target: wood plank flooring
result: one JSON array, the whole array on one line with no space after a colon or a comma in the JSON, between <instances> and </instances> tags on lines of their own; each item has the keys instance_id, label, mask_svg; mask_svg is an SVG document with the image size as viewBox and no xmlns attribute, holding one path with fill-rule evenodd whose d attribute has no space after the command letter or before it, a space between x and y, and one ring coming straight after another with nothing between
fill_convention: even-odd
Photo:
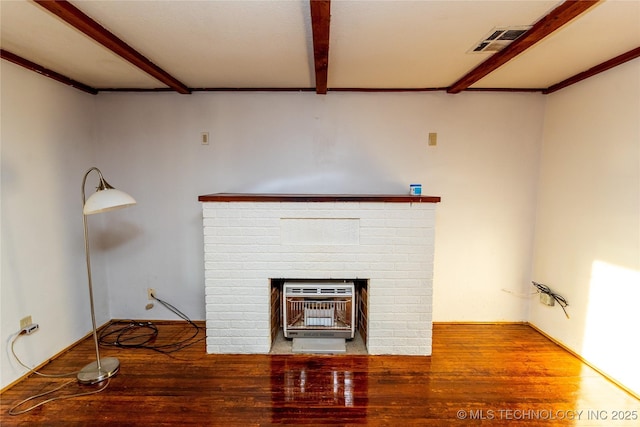
<instances>
[{"instance_id":1,"label":"wood plank flooring","mask_svg":"<svg viewBox=\"0 0 640 427\"><path fill-rule=\"evenodd\" d=\"M459 425L522 426L640 426L640 401L619 388L527 325L435 325L433 332L433 355L429 357L408 356L314 355L206 355L204 341L170 355L139 349L102 348L102 356L115 356L121 360L121 370L102 393L49 403L23 415L9 416L8 409L24 398L51 389L67 380L32 376L1 394L1 426L231 426L308 425L433 426ZM92 340L85 340L40 370L46 373L58 373L81 368L94 359ZM192 333L186 323L157 323L159 330L158 343L178 341ZM71 394L96 389L96 386L80 386L75 381L55 394Z\"/></svg>"}]
</instances>

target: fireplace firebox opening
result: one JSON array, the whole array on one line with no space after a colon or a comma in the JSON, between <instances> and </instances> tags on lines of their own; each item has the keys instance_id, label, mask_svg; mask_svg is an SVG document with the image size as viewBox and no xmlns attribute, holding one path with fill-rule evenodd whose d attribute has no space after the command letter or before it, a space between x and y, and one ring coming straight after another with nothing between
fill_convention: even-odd
<instances>
[{"instance_id":1,"label":"fireplace firebox opening","mask_svg":"<svg viewBox=\"0 0 640 427\"><path fill-rule=\"evenodd\" d=\"M327 353L347 353L347 341L361 343L362 351L366 353L368 318L368 279L292 279L278 278L270 280L271 285L270 316L272 351L283 342L292 344L292 352Z\"/></svg>"}]
</instances>

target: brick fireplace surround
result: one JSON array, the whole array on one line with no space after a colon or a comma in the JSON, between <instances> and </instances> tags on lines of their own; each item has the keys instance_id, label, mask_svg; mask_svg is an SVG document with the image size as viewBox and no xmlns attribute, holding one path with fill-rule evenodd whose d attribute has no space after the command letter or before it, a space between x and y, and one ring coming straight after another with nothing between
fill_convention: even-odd
<instances>
[{"instance_id":1,"label":"brick fireplace surround","mask_svg":"<svg viewBox=\"0 0 640 427\"><path fill-rule=\"evenodd\" d=\"M308 195L232 194L220 193L198 197L203 206L207 349L207 353L269 353L272 342L270 327L270 297L271 279L368 279L368 311L369 321L366 346L370 354L431 355L432 305L435 206L440 197L389 195Z\"/></svg>"}]
</instances>

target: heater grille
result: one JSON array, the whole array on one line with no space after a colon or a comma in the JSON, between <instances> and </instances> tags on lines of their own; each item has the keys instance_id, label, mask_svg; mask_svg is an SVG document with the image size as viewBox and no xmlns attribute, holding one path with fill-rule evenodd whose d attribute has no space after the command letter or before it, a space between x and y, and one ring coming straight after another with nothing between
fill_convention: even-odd
<instances>
[{"instance_id":1,"label":"heater grille","mask_svg":"<svg viewBox=\"0 0 640 427\"><path fill-rule=\"evenodd\" d=\"M353 295L353 286L335 286L329 285L315 286L311 285L313 286L303 287L289 286L284 294L291 295L326 295L324 296L333 295Z\"/></svg>"},{"instance_id":2,"label":"heater grille","mask_svg":"<svg viewBox=\"0 0 640 427\"><path fill-rule=\"evenodd\" d=\"M283 326L284 336L288 338L317 337L336 338L353 338L355 330L355 290L353 282L343 283L320 282L316 283L291 283L285 282L283 286Z\"/></svg>"}]
</instances>

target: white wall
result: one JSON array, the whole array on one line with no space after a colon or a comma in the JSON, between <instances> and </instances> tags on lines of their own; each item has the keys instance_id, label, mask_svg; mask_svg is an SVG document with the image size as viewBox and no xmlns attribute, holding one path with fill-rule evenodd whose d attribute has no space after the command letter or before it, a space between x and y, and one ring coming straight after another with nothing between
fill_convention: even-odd
<instances>
[{"instance_id":1,"label":"white wall","mask_svg":"<svg viewBox=\"0 0 640 427\"><path fill-rule=\"evenodd\" d=\"M105 221L120 221L120 231L109 244L109 283L112 318L175 318L160 306L145 312L148 286L195 319L204 319L204 296L202 219L198 195L217 192L358 193L408 193L409 183L422 183L424 194L443 196L437 208L434 289L434 321L526 321L528 299L517 295L529 290L539 142L541 137L544 99L540 94L496 93L467 93L454 96L441 93L330 93L324 97L311 93L196 93L188 96L168 93L107 93L99 95L96 136L99 164L112 173L112 184L136 196L139 205L126 211L126 219L105 216ZM438 147L427 147L428 132L438 132ZM199 140L201 131L210 131L211 145L202 147Z\"/></svg>"},{"instance_id":2,"label":"white wall","mask_svg":"<svg viewBox=\"0 0 640 427\"><path fill-rule=\"evenodd\" d=\"M203 242L201 208L197 195L224 191L349 193L406 193L410 183L423 183L425 194L443 196L437 208L434 286L434 320L526 321L528 299L501 290L524 293L529 287L538 151L545 98L537 94L499 93L466 93L453 96L442 93L331 93L323 97L310 93L197 93L189 96L165 93L104 93L93 97L2 61L2 343L2 386L11 382L23 372L8 357L6 348L22 317L30 314L43 330L19 341L17 349L29 365L36 365L90 331L79 196L82 175L89 166L97 165L113 185L132 194L140 203L135 207L90 218L98 324L112 318L174 319L173 315L159 305L146 312L148 286L195 319L204 319ZM438 132L438 147L427 147L427 133ZM211 132L211 146L199 145L201 131Z\"/></svg>"},{"instance_id":3,"label":"white wall","mask_svg":"<svg viewBox=\"0 0 640 427\"><path fill-rule=\"evenodd\" d=\"M545 283L568 300L570 319L566 319L560 307L546 307L536 302L531 305L530 321L626 386L640 394L640 371L637 366L640 355L638 343L640 316L637 306L640 295L640 59L628 63L548 96L546 108L537 215L534 273L535 280Z\"/></svg>"},{"instance_id":4,"label":"white wall","mask_svg":"<svg viewBox=\"0 0 640 427\"><path fill-rule=\"evenodd\" d=\"M19 329L21 319L29 314L40 327L40 332L19 338L16 344L16 351L27 365L36 366L85 335L91 329L83 245L80 187L83 173L93 162L93 126L95 98L2 60L1 65L1 262L1 376L0 381L2 388L27 372L10 357L10 341ZM99 321L104 322L109 318L104 280L98 280L96 301ZM96 266L98 279L105 277L100 274L101 264L98 259Z\"/></svg>"}]
</instances>

